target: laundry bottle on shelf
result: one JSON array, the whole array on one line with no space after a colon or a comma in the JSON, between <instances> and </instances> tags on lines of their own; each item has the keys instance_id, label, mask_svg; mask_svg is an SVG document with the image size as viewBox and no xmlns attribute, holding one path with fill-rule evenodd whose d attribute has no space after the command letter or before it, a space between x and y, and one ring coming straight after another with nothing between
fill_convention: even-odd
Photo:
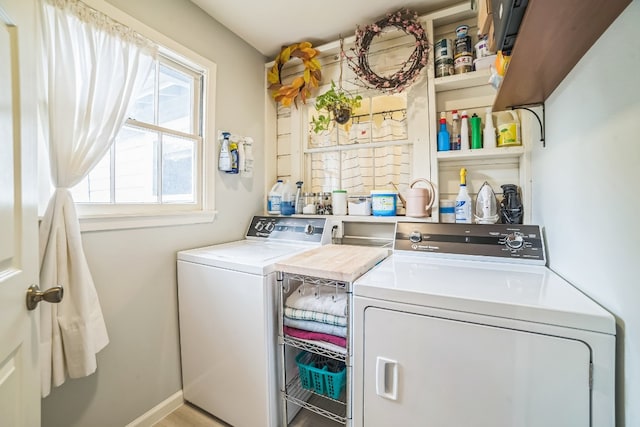
<instances>
[{"instance_id":1,"label":"laundry bottle on shelf","mask_svg":"<svg viewBox=\"0 0 640 427\"><path fill-rule=\"evenodd\" d=\"M474 113L470 119L471 131L471 149L479 149L483 148L482 142L482 138L481 119Z\"/></svg>"},{"instance_id":2,"label":"laundry bottle on shelf","mask_svg":"<svg viewBox=\"0 0 640 427\"><path fill-rule=\"evenodd\" d=\"M281 194L281 203L280 205L281 215L285 215L289 216L295 214L296 192L295 188L289 181L285 181L282 187Z\"/></svg>"},{"instance_id":3,"label":"laundry bottle on shelf","mask_svg":"<svg viewBox=\"0 0 640 427\"><path fill-rule=\"evenodd\" d=\"M470 149L469 137L469 131L468 116L466 111L462 111L461 115L460 140L460 149L464 151Z\"/></svg>"},{"instance_id":4,"label":"laundry bottle on shelf","mask_svg":"<svg viewBox=\"0 0 640 427\"><path fill-rule=\"evenodd\" d=\"M283 181L278 179L268 194L267 205L267 210L268 214L273 215L279 215L281 212L281 205L282 191Z\"/></svg>"},{"instance_id":5,"label":"laundry bottle on shelf","mask_svg":"<svg viewBox=\"0 0 640 427\"><path fill-rule=\"evenodd\" d=\"M452 124L451 141L450 150L460 150L461 146L461 127L460 118L457 110L452 110Z\"/></svg>"},{"instance_id":6,"label":"laundry bottle on shelf","mask_svg":"<svg viewBox=\"0 0 640 427\"><path fill-rule=\"evenodd\" d=\"M515 111L503 111L498 114L497 124L498 136L497 147L509 146L518 146L522 145L520 133L520 125L518 116Z\"/></svg>"},{"instance_id":7,"label":"laundry bottle on shelf","mask_svg":"<svg viewBox=\"0 0 640 427\"><path fill-rule=\"evenodd\" d=\"M486 112L485 117L485 126L483 132L483 138L484 142L483 144L484 148L496 148L496 135L494 125L493 127L492 111L489 106L485 111Z\"/></svg>"},{"instance_id":8,"label":"laundry bottle on shelf","mask_svg":"<svg viewBox=\"0 0 640 427\"><path fill-rule=\"evenodd\" d=\"M440 129L438 133L437 139L437 143L438 151L449 151L450 147L450 135L447 129L447 125L445 113L443 112L440 119Z\"/></svg>"},{"instance_id":9,"label":"laundry bottle on shelf","mask_svg":"<svg viewBox=\"0 0 640 427\"><path fill-rule=\"evenodd\" d=\"M466 168L461 168L460 173L460 187L459 192L456 198L455 215L455 223L471 223L471 198L468 192L466 184L466 176L467 172Z\"/></svg>"},{"instance_id":10,"label":"laundry bottle on shelf","mask_svg":"<svg viewBox=\"0 0 640 427\"><path fill-rule=\"evenodd\" d=\"M222 132L222 137L221 146L219 154L218 170L226 172L231 171L232 167L232 163L230 149L230 138L231 134L228 132Z\"/></svg>"}]
</instances>

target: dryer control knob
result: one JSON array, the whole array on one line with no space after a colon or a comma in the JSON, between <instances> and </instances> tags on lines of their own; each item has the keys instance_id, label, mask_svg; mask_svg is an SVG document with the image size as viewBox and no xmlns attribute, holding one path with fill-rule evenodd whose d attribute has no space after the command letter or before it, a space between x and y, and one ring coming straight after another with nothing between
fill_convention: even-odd
<instances>
[{"instance_id":1,"label":"dryer control knob","mask_svg":"<svg viewBox=\"0 0 640 427\"><path fill-rule=\"evenodd\" d=\"M265 230L270 233L275 228L275 224L272 222L268 222L265 226Z\"/></svg>"},{"instance_id":2,"label":"dryer control knob","mask_svg":"<svg viewBox=\"0 0 640 427\"><path fill-rule=\"evenodd\" d=\"M518 232L515 232L510 234L506 236L505 242L508 247L512 249L520 249L524 244L524 239L522 234Z\"/></svg>"},{"instance_id":3,"label":"dryer control knob","mask_svg":"<svg viewBox=\"0 0 640 427\"><path fill-rule=\"evenodd\" d=\"M263 230L264 226L263 222L262 221L258 221L254 226L255 230L259 232Z\"/></svg>"},{"instance_id":4,"label":"dryer control knob","mask_svg":"<svg viewBox=\"0 0 640 427\"><path fill-rule=\"evenodd\" d=\"M422 235L421 233L417 231L412 231L409 236L409 240L414 243L418 243L418 242L422 241Z\"/></svg>"},{"instance_id":5,"label":"dryer control knob","mask_svg":"<svg viewBox=\"0 0 640 427\"><path fill-rule=\"evenodd\" d=\"M305 234L310 235L314 234L315 228L312 224L306 224L305 227L304 232L305 230Z\"/></svg>"}]
</instances>

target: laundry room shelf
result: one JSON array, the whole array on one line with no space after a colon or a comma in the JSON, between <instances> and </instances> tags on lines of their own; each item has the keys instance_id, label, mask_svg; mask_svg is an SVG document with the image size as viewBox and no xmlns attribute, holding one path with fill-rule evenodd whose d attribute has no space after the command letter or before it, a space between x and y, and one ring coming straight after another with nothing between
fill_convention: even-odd
<instances>
[{"instance_id":1,"label":"laundry room shelf","mask_svg":"<svg viewBox=\"0 0 640 427\"><path fill-rule=\"evenodd\" d=\"M287 393L284 395L286 400L304 408L340 423L343 424L347 421L346 412L347 407L346 402L345 392L343 391L339 399L340 400L332 399L326 396L317 394L312 391L302 388L300 380L297 374L287 385Z\"/></svg>"},{"instance_id":2,"label":"laundry room shelf","mask_svg":"<svg viewBox=\"0 0 640 427\"><path fill-rule=\"evenodd\" d=\"M319 344L313 344L307 341L294 338L288 336L284 336L282 340L283 344L307 351L317 354L325 356L338 360L342 361L346 361L347 356L345 348L345 353L331 350L322 346L320 341Z\"/></svg>"}]
</instances>

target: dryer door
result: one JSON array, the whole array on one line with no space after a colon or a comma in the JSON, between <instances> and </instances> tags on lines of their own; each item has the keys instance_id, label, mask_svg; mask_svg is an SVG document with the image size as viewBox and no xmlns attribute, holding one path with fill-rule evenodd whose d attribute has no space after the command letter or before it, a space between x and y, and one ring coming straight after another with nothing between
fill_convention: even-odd
<instances>
[{"instance_id":1,"label":"dryer door","mask_svg":"<svg viewBox=\"0 0 640 427\"><path fill-rule=\"evenodd\" d=\"M367 427L410 426L458 427L465 426L510 427L514 426L551 427L590 426L590 349L585 343L576 340L377 308L370 307L365 310L364 331L364 388L363 425Z\"/></svg>"}]
</instances>

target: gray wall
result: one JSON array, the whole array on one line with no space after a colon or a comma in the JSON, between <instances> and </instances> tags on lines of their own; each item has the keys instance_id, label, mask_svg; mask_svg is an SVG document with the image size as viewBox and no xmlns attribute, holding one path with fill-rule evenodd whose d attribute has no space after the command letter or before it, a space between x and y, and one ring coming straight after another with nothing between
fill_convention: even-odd
<instances>
[{"instance_id":1,"label":"gray wall","mask_svg":"<svg viewBox=\"0 0 640 427\"><path fill-rule=\"evenodd\" d=\"M533 155L533 221L545 225L551 268L585 292L617 317L617 426L637 426L640 419L640 293L638 266L640 233L640 206L638 164L640 160L640 84L637 77L640 66L640 50L637 43L637 26L640 21L640 0L634 0L575 67L546 103L546 126L547 148L537 148Z\"/></svg>"},{"instance_id":2,"label":"gray wall","mask_svg":"<svg viewBox=\"0 0 640 427\"><path fill-rule=\"evenodd\" d=\"M215 127L254 137L255 171L252 180L218 173L216 180L216 207L219 213L215 221L210 224L83 233L84 247L100 299L110 338L110 344L98 354L98 371L91 376L81 379L69 379L42 401L42 418L44 427L124 426L181 389L175 253L179 250L239 239L248 223L251 215L262 211L264 196L264 68L265 58L187 0L109 0L113 5L217 64L217 95L215 117Z\"/></svg>"}]
</instances>

